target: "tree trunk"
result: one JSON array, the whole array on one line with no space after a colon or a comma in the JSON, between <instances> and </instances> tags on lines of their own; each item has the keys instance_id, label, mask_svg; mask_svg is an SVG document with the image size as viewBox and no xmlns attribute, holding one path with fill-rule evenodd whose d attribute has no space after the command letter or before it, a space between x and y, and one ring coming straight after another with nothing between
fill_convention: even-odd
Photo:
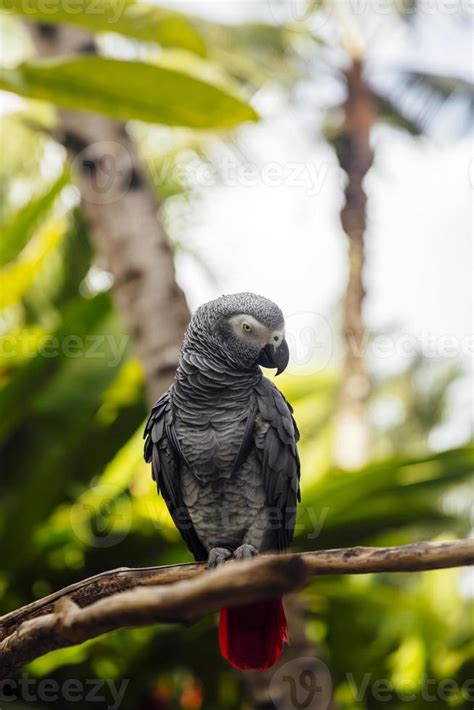
<instances>
[{"instance_id":1,"label":"tree trunk","mask_svg":"<svg viewBox=\"0 0 474 710\"><path fill-rule=\"evenodd\" d=\"M178 362L180 344L190 316L184 295L176 281L172 249L159 218L159 205L154 195L145 170L140 166L136 149L123 124L100 115L59 109L56 136L73 158L75 177L80 190L82 206L101 265L113 276L114 297L144 369L147 394L152 402L170 385ZM89 33L67 26L31 24L31 33L39 55L45 57L96 52L94 41Z\"/></svg>"},{"instance_id":2,"label":"tree trunk","mask_svg":"<svg viewBox=\"0 0 474 710\"><path fill-rule=\"evenodd\" d=\"M341 213L341 222L348 239L348 255L349 269L347 285L343 303L343 335L345 346L345 357L340 387L338 409L336 420L335 457L337 463L344 468L358 468L366 463L369 455L370 433L367 417L366 402L370 389L370 381L367 370L364 351L366 346L367 334L363 313L365 293L363 275L365 263L366 197L363 186L363 181L373 162L373 153L370 143L370 134L376 118L376 103L363 77L363 62L354 59L344 74L347 90L347 97L343 107L344 113L344 122L337 141L337 154L340 165L346 174L345 203Z\"/></svg>"}]
</instances>

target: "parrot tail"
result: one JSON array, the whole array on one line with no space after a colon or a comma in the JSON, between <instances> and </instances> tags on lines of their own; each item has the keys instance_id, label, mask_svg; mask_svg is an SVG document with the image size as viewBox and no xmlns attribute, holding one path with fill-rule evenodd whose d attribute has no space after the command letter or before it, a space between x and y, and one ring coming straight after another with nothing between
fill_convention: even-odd
<instances>
[{"instance_id":1,"label":"parrot tail","mask_svg":"<svg viewBox=\"0 0 474 710\"><path fill-rule=\"evenodd\" d=\"M263 671L273 666L280 658L284 644L289 642L287 621L281 599L267 599L238 607L221 609L219 627L219 645L222 656L228 660L234 668L241 670L255 669Z\"/></svg>"}]
</instances>

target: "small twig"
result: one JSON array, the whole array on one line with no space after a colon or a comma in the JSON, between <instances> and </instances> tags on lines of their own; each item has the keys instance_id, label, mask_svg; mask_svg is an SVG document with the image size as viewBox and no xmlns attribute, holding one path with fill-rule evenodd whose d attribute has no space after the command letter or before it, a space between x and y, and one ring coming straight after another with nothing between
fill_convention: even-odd
<instances>
[{"instance_id":1,"label":"small twig","mask_svg":"<svg viewBox=\"0 0 474 710\"><path fill-rule=\"evenodd\" d=\"M122 568L101 574L77 583L0 618L0 655L2 662L0 678L4 678L30 661L52 650L73 645L122 627L141 626L162 622L192 622L223 607L241 604L270 596L280 596L302 588L313 575L344 574L358 574L374 572L413 572L474 564L474 539L455 542L431 543L422 542L404 546L384 548L353 548L284 555L267 555L247 563L230 563L217 570L204 574L205 564L190 564L134 569Z\"/></svg>"}]
</instances>

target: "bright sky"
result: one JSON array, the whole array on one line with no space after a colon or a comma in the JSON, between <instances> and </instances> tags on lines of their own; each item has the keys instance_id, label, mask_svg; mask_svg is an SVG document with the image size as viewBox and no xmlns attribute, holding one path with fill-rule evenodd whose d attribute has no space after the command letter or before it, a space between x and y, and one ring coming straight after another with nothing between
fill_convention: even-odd
<instances>
[{"instance_id":1,"label":"bright sky","mask_svg":"<svg viewBox=\"0 0 474 710\"><path fill-rule=\"evenodd\" d=\"M191 258L181 257L177 271L193 306L222 292L254 290L276 300L283 308L297 344L296 372L307 360L306 328L315 327L316 338L312 340L320 368L335 356L333 327L328 326L344 287L346 270L345 241L338 222L341 176L331 151L308 130L307 118L268 95L257 95L256 104L265 119L261 125L245 127L240 133L240 144L246 157L258 170L258 177L228 175L224 185L205 185L186 239L207 261L219 280L214 288ZM474 167L471 141L466 137L447 142L443 129L436 138L413 139L391 129L380 128L373 138L378 159L368 178L369 212L366 315L369 328L375 333L393 332L399 335L385 351L381 346L369 351L372 368L386 373L408 363L415 342L431 358L437 355L469 364L473 352L472 291L472 255ZM472 49L470 39L456 42L446 32L446 17L441 14L424 21L414 43L402 31L386 35L383 20L371 28L371 54L383 65L417 62L419 57L435 71L454 71L460 76L467 76ZM270 19L281 7L277 0L263 0L251 3L233 0L222 2L196 0L171 4L186 11L229 22L250 19ZM462 442L469 434L470 379L466 377L453 389L453 410L449 426L438 432L432 445L441 447ZM286 179L268 179L269 164L279 166ZM454 117L450 114L444 118L445 129ZM285 3L297 12L301 3Z\"/></svg>"}]
</instances>

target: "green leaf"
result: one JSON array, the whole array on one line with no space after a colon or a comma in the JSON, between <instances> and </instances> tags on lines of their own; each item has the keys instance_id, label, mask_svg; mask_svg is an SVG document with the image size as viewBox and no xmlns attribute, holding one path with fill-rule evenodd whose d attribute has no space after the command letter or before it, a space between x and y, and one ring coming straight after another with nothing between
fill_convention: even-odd
<instances>
[{"instance_id":1,"label":"green leaf","mask_svg":"<svg viewBox=\"0 0 474 710\"><path fill-rule=\"evenodd\" d=\"M51 275L52 283L49 292L49 297L56 308L60 309L67 303L76 298L81 284L90 268L93 257L92 247L90 243L87 224L80 208L76 208L70 216L70 223L69 228L61 247L60 263L56 265L56 269ZM35 293L27 295L29 299L35 296ZM45 291L45 285L41 282L40 287ZM35 306L37 302L31 305Z\"/></svg>"},{"instance_id":2,"label":"green leaf","mask_svg":"<svg viewBox=\"0 0 474 710\"><path fill-rule=\"evenodd\" d=\"M84 339L90 332L106 315L111 310L110 296L106 293L89 300L80 298L73 302L65 309L63 322L53 334L47 337L43 343L42 347L32 359L12 377L4 388L0 390L0 409L4 414L0 421L0 441L6 439L9 435L23 421L27 418L36 396L48 386L52 377L57 373L66 357L63 347L64 340L72 335Z\"/></svg>"},{"instance_id":3,"label":"green leaf","mask_svg":"<svg viewBox=\"0 0 474 710\"><path fill-rule=\"evenodd\" d=\"M94 308L95 313L87 314L88 326L85 336L78 336L79 351L72 358L67 352L65 338L57 349L55 376L42 376L47 385L33 392L28 402L23 401L23 408L28 411L22 425L15 433L17 442L21 441L24 448L21 452L15 451L14 438L2 453L7 464L6 488L11 491L6 512L7 527L11 532L11 538L3 543L3 551L11 550L8 556L11 561L10 569L19 569L13 550L24 549L24 560L32 556L35 546L33 532L63 497L68 483L74 475L78 481L78 466L82 469L85 452L89 445L90 434L97 434L95 416L102 403L104 394L116 377L125 356L124 350L119 353L111 350L111 340L117 346L121 337L128 342L121 330L118 318L112 312L106 313L106 317L94 322L101 309ZM12 492L8 485L11 471L17 484ZM22 489L31 493L26 502L21 495ZM21 508L24 514L20 527L17 522L21 517L18 512ZM10 464L12 457L15 461L14 474ZM116 475L114 482L119 483Z\"/></svg>"},{"instance_id":4,"label":"green leaf","mask_svg":"<svg viewBox=\"0 0 474 710\"><path fill-rule=\"evenodd\" d=\"M257 120L258 116L254 109L243 100L224 89L177 70L141 62L130 62L95 56L85 56L80 58L54 59L24 63L14 69L1 68L0 73L0 88L30 98L49 101L69 109L104 113L116 119L133 119L168 125L207 129L214 128L229 128L247 120Z\"/></svg>"},{"instance_id":5,"label":"green leaf","mask_svg":"<svg viewBox=\"0 0 474 710\"><path fill-rule=\"evenodd\" d=\"M57 197L65 186L69 181L69 176L68 172L64 172L49 188L46 192L28 202L0 231L0 266L4 265L15 258L33 235L36 228L52 207Z\"/></svg>"},{"instance_id":6,"label":"green leaf","mask_svg":"<svg viewBox=\"0 0 474 710\"><path fill-rule=\"evenodd\" d=\"M17 259L0 269L0 279L2 283L2 290L0 294L0 310L9 307L20 301L28 291L50 255L56 250L63 240L66 230L66 224L65 219L51 221L44 226L36 237L30 242Z\"/></svg>"},{"instance_id":7,"label":"green leaf","mask_svg":"<svg viewBox=\"0 0 474 710\"><path fill-rule=\"evenodd\" d=\"M34 20L49 24L67 23L82 27L93 32L110 32L119 33L142 41L155 42L164 47L178 47L202 56L206 55L206 47L200 34L189 19L183 14L144 3L138 3L130 0L69 0L20 0L0 0L0 8L20 14Z\"/></svg>"}]
</instances>

